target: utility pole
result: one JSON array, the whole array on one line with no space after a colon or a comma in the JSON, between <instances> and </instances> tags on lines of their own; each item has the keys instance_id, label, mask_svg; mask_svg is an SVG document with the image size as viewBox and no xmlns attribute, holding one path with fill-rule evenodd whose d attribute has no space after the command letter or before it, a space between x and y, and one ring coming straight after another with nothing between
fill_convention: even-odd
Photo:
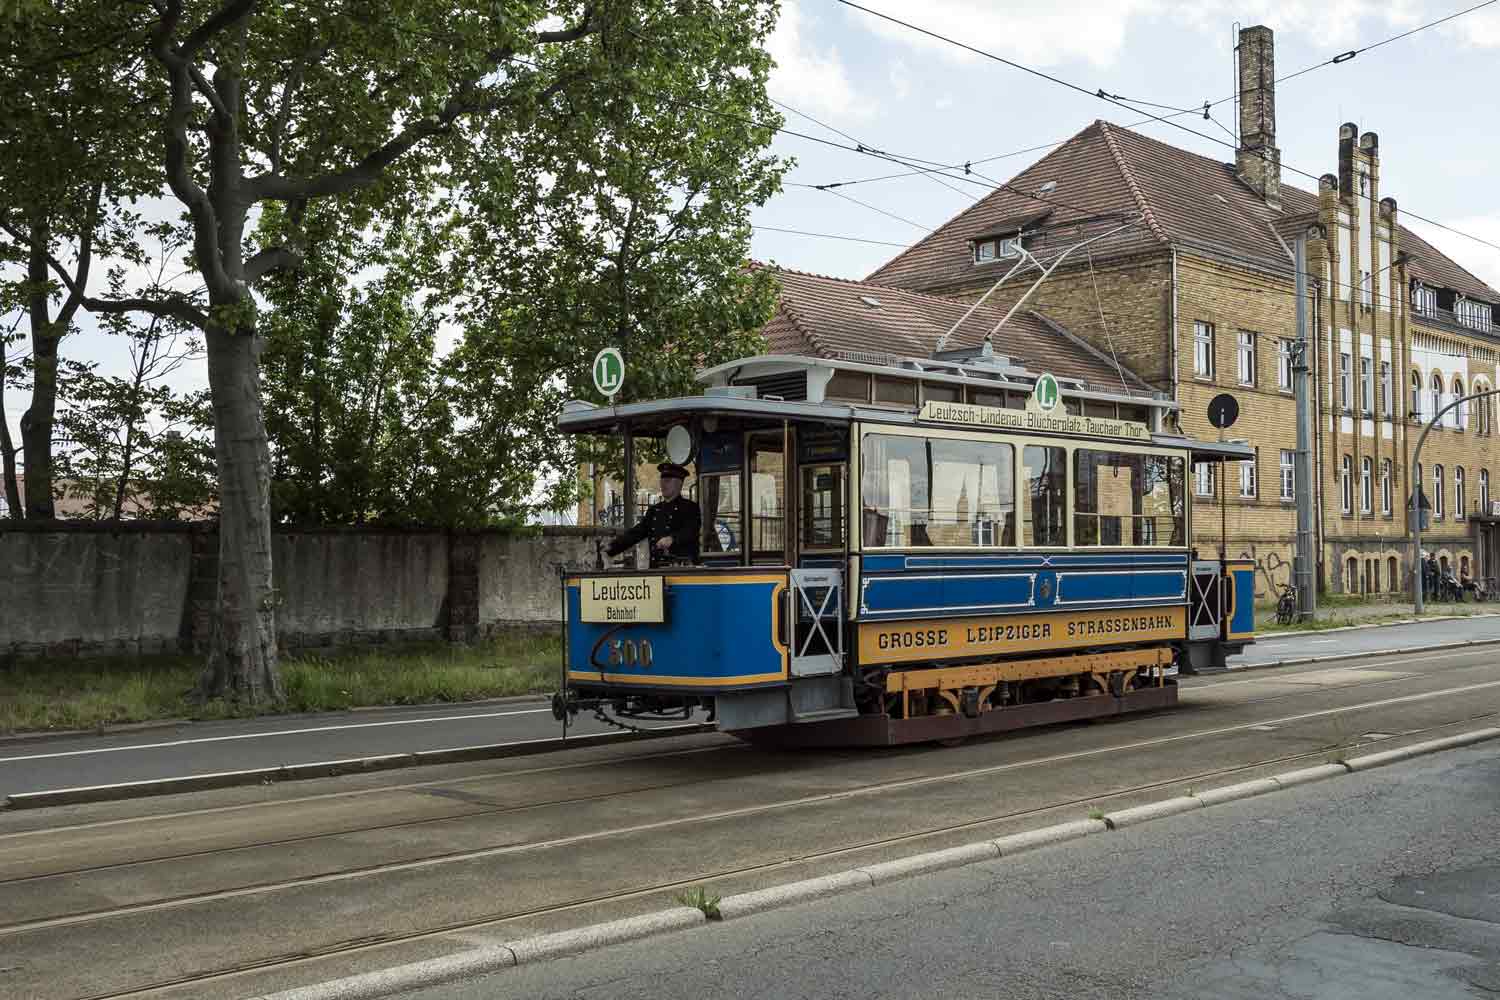
<instances>
[{"instance_id":1,"label":"utility pole","mask_svg":"<svg viewBox=\"0 0 1500 1000\"><path fill-rule=\"evenodd\" d=\"M1297 522L1297 537L1294 561L1294 575L1299 620L1307 621L1315 618L1314 488L1312 451L1313 415L1310 373L1313 342L1309 334L1308 312L1307 245L1309 236L1321 236L1321 227L1313 226L1297 234L1294 245L1295 287L1297 335L1293 356L1293 378L1296 409L1296 450L1294 470L1294 486Z\"/></svg>"}]
</instances>

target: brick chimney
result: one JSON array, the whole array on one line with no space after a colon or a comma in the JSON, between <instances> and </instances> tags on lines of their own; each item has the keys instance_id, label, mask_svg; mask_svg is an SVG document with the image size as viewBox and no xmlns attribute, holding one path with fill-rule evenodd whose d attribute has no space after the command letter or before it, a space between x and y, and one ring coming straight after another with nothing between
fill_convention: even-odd
<instances>
[{"instance_id":1,"label":"brick chimney","mask_svg":"<svg viewBox=\"0 0 1500 1000\"><path fill-rule=\"evenodd\" d=\"M1239 92L1239 142L1236 159L1236 169L1240 178L1272 207L1279 209L1280 153L1276 145L1274 39L1272 30L1264 26L1255 26L1241 30L1237 49Z\"/></svg>"}]
</instances>

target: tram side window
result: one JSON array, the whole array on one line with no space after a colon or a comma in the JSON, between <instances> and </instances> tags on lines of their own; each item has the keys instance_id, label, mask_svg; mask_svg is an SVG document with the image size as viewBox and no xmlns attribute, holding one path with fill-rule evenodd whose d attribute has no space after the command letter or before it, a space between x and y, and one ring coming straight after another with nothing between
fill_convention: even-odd
<instances>
[{"instance_id":1,"label":"tram side window","mask_svg":"<svg viewBox=\"0 0 1500 1000\"><path fill-rule=\"evenodd\" d=\"M1023 449L1024 478L1023 488L1027 491L1027 514L1023 521L1023 544L1027 546L1066 546L1067 475L1065 450L1060 447L1029 445Z\"/></svg>"},{"instance_id":2,"label":"tram side window","mask_svg":"<svg viewBox=\"0 0 1500 1000\"><path fill-rule=\"evenodd\" d=\"M742 549L741 478L739 473L702 476L698 484L703 528L702 550L703 554L718 553L737 553Z\"/></svg>"},{"instance_id":3,"label":"tram side window","mask_svg":"<svg viewBox=\"0 0 1500 1000\"><path fill-rule=\"evenodd\" d=\"M862 497L864 544L868 547L978 547L1015 545L1014 453L1011 444L955 439L936 439L872 434L864 436Z\"/></svg>"},{"instance_id":4,"label":"tram side window","mask_svg":"<svg viewBox=\"0 0 1500 1000\"><path fill-rule=\"evenodd\" d=\"M1080 449L1074 452L1075 493L1074 544L1078 546L1179 546L1184 544L1184 461L1179 457Z\"/></svg>"},{"instance_id":5,"label":"tram side window","mask_svg":"<svg viewBox=\"0 0 1500 1000\"><path fill-rule=\"evenodd\" d=\"M801 543L804 549L843 548L843 538L845 466L841 464L803 466L802 471L801 513L802 531Z\"/></svg>"},{"instance_id":6,"label":"tram side window","mask_svg":"<svg viewBox=\"0 0 1500 1000\"><path fill-rule=\"evenodd\" d=\"M782 435L778 432L770 435L752 435L750 442L751 457L750 508L752 561L785 558L785 460Z\"/></svg>"}]
</instances>

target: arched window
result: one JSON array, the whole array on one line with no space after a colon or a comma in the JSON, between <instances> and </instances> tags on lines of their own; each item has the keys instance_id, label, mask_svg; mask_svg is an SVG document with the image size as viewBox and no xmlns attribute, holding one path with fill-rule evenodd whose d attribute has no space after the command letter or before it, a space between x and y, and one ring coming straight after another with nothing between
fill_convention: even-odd
<instances>
[{"instance_id":1,"label":"arched window","mask_svg":"<svg viewBox=\"0 0 1500 1000\"><path fill-rule=\"evenodd\" d=\"M1464 430L1468 422L1468 404L1460 402L1454 408L1454 426L1460 430ZM1453 383L1453 391L1454 399L1461 399L1465 394L1463 380L1455 376Z\"/></svg>"},{"instance_id":2,"label":"arched window","mask_svg":"<svg viewBox=\"0 0 1500 1000\"><path fill-rule=\"evenodd\" d=\"M1460 576L1463 577L1469 575L1469 564L1470 560L1468 555L1462 555L1460 558Z\"/></svg>"},{"instance_id":3,"label":"arched window","mask_svg":"<svg viewBox=\"0 0 1500 1000\"><path fill-rule=\"evenodd\" d=\"M1380 485L1381 499L1381 513L1387 516L1392 515L1393 499L1392 464L1391 459L1383 459L1381 465Z\"/></svg>"},{"instance_id":4,"label":"arched window","mask_svg":"<svg viewBox=\"0 0 1500 1000\"><path fill-rule=\"evenodd\" d=\"M1371 457L1364 457L1361 462L1360 486L1361 512L1366 514L1373 513L1373 465Z\"/></svg>"},{"instance_id":5,"label":"arched window","mask_svg":"<svg viewBox=\"0 0 1500 1000\"><path fill-rule=\"evenodd\" d=\"M1410 388L1411 396L1409 405L1410 409L1409 415L1413 418L1420 419L1422 415L1422 378L1418 370L1412 370L1410 377Z\"/></svg>"},{"instance_id":6,"label":"arched window","mask_svg":"<svg viewBox=\"0 0 1500 1000\"><path fill-rule=\"evenodd\" d=\"M1433 496L1431 500L1433 507L1432 517L1436 520L1443 520L1445 508L1445 480L1443 466L1439 464L1434 466L1434 475L1433 479L1434 487Z\"/></svg>"},{"instance_id":7,"label":"arched window","mask_svg":"<svg viewBox=\"0 0 1500 1000\"><path fill-rule=\"evenodd\" d=\"M1482 397L1465 406L1473 411L1473 429L1476 434L1485 435L1489 433L1490 427L1490 420L1489 397ZM1472 386L1472 391L1476 394L1487 391L1488 385L1484 380L1476 379Z\"/></svg>"},{"instance_id":8,"label":"arched window","mask_svg":"<svg viewBox=\"0 0 1500 1000\"><path fill-rule=\"evenodd\" d=\"M1341 501L1341 509L1344 514L1351 514L1353 510L1353 489L1352 460L1350 456L1346 455L1342 457L1340 479Z\"/></svg>"},{"instance_id":9,"label":"arched window","mask_svg":"<svg viewBox=\"0 0 1500 1000\"><path fill-rule=\"evenodd\" d=\"M1455 520L1462 520L1466 517L1465 498L1465 481L1464 468L1456 465L1454 475L1454 510Z\"/></svg>"},{"instance_id":10,"label":"arched window","mask_svg":"<svg viewBox=\"0 0 1500 1000\"><path fill-rule=\"evenodd\" d=\"M1479 504L1478 513L1487 517L1490 513L1490 479L1488 470L1481 469L1479 473Z\"/></svg>"},{"instance_id":11,"label":"arched window","mask_svg":"<svg viewBox=\"0 0 1500 1000\"><path fill-rule=\"evenodd\" d=\"M1399 574L1399 563L1397 557L1393 556L1387 560L1387 585L1390 591L1395 592L1401 589L1401 585Z\"/></svg>"},{"instance_id":12,"label":"arched window","mask_svg":"<svg viewBox=\"0 0 1500 1000\"><path fill-rule=\"evenodd\" d=\"M1358 593L1358 560L1352 556L1348 558L1346 566L1346 574L1345 593L1352 594Z\"/></svg>"},{"instance_id":13,"label":"arched window","mask_svg":"<svg viewBox=\"0 0 1500 1000\"><path fill-rule=\"evenodd\" d=\"M1442 399L1444 392L1444 382L1440 373L1434 372L1431 377L1429 407L1426 419L1430 420L1434 418L1442 406Z\"/></svg>"}]
</instances>

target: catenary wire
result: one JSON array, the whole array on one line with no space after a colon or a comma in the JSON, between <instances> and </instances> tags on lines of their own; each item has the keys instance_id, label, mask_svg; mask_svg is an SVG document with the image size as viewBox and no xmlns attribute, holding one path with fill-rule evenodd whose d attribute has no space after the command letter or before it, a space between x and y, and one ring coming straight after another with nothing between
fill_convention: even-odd
<instances>
[{"instance_id":1,"label":"catenary wire","mask_svg":"<svg viewBox=\"0 0 1500 1000\"><path fill-rule=\"evenodd\" d=\"M1040 78L1076 92L1105 101L1128 110L1136 110L1129 105L1108 95L1101 88L1093 91L1064 79L912 23L872 9L850 0L835 0L839 4L852 8L926 36ZM1407 209L1402 209L1404 214L1494 249L1500 250L1500 244L1460 230ZM1222 146L1238 149L1237 143L1230 143L1210 134L1193 129L1173 120L1171 116L1149 116L1149 120L1163 123L1190 134ZM1310 173L1283 162L1282 167L1294 173L1316 181L1320 179L1320 175ZM1498 0L1488 1L1469 10L1475 10Z\"/></svg>"}]
</instances>

